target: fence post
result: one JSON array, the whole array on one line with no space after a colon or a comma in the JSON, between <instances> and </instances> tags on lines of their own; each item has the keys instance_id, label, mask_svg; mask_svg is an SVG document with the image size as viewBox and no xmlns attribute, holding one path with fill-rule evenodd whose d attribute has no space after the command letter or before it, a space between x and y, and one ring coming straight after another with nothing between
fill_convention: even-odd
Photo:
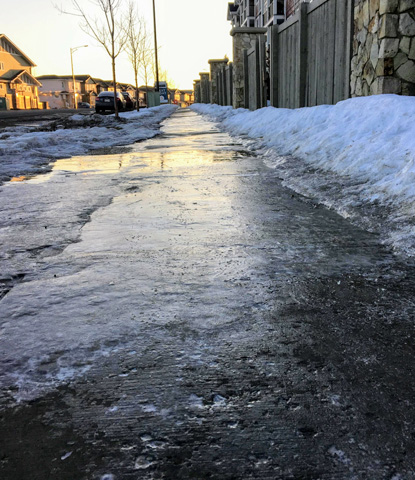
<instances>
[{"instance_id":1,"label":"fence post","mask_svg":"<svg viewBox=\"0 0 415 480\"><path fill-rule=\"evenodd\" d=\"M260 89L260 105L258 108L267 107L267 91L265 79L266 67L266 44L265 37L259 37L258 47L259 63L259 73L258 77Z\"/></svg>"},{"instance_id":2,"label":"fence post","mask_svg":"<svg viewBox=\"0 0 415 480\"><path fill-rule=\"evenodd\" d=\"M227 81L228 92L227 97L228 103L226 104L232 106L233 104L233 63L230 63L228 66L229 69L227 73L228 74Z\"/></svg>"},{"instance_id":3,"label":"fence post","mask_svg":"<svg viewBox=\"0 0 415 480\"><path fill-rule=\"evenodd\" d=\"M222 99L222 105L225 106L227 105L227 91L226 72L226 66L224 65L221 70L221 79Z\"/></svg>"},{"instance_id":4,"label":"fence post","mask_svg":"<svg viewBox=\"0 0 415 480\"><path fill-rule=\"evenodd\" d=\"M345 85L344 98L346 99L350 98L351 94L351 63L353 47L354 21L354 2L351 0L347 0L347 13L346 24L347 32L346 39L347 37L346 43L347 47L346 52L346 57L345 74L346 78L345 81Z\"/></svg>"},{"instance_id":5,"label":"fence post","mask_svg":"<svg viewBox=\"0 0 415 480\"><path fill-rule=\"evenodd\" d=\"M271 106L278 107L278 42L279 38L278 29L278 25L273 25L271 28L271 36L270 59L270 98Z\"/></svg>"},{"instance_id":6,"label":"fence post","mask_svg":"<svg viewBox=\"0 0 415 480\"><path fill-rule=\"evenodd\" d=\"M299 37L298 42L297 65L298 78L297 82L297 107L300 108L306 106L306 97L307 75L307 31L308 27L307 23L308 17L308 3L301 3L299 11Z\"/></svg>"},{"instance_id":7,"label":"fence post","mask_svg":"<svg viewBox=\"0 0 415 480\"><path fill-rule=\"evenodd\" d=\"M248 50L244 48L243 53L243 59L244 81L244 103L243 108L249 108L249 75L248 54Z\"/></svg>"}]
</instances>

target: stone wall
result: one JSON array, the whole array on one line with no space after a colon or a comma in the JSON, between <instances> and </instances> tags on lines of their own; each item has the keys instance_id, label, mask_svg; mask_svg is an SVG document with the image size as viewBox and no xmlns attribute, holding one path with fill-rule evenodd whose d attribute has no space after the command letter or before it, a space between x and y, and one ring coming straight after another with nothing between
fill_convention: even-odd
<instances>
[{"instance_id":1,"label":"stone wall","mask_svg":"<svg viewBox=\"0 0 415 480\"><path fill-rule=\"evenodd\" d=\"M351 70L351 96L359 96L389 93L408 95L415 95L415 0L355 0L353 52Z\"/></svg>"},{"instance_id":2,"label":"stone wall","mask_svg":"<svg viewBox=\"0 0 415 480\"><path fill-rule=\"evenodd\" d=\"M247 51L255 47L258 36L264 35L268 30L264 28L254 28L236 27L232 29L231 34L233 38L233 108L246 108L248 107L245 90L248 82L245 74L244 59Z\"/></svg>"},{"instance_id":3,"label":"stone wall","mask_svg":"<svg viewBox=\"0 0 415 480\"><path fill-rule=\"evenodd\" d=\"M210 86L209 73L205 72L201 72L203 73L200 73L200 102L203 103L211 103L210 96Z\"/></svg>"},{"instance_id":4,"label":"stone wall","mask_svg":"<svg viewBox=\"0 0 415 480\"><path fill-rule=\"evenodd\" d=\"M223 59L212 59L208 61L210 68L210 96L212 104L220 104L218 93L218 88L217 79L218 75L222 68L228 64L229 60L227 58Z\"/></svg>"},{"instance_id":5,"label":"stone wall","mask_svg":"<svg viewBox=\"0 0 415 480\"><path fill-rule=\"evenodd\" d=\"M201 103L201 90L200 81L199 79L194 81L194 99L195 103Z\"/></svg>"}]
</instances>

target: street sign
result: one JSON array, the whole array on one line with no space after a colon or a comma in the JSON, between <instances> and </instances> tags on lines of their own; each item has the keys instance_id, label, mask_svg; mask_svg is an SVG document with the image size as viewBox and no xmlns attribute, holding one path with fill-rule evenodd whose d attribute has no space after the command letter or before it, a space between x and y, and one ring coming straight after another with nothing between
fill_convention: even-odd
<instances>
[{"instance_id":1,"label":"street sign","mask_svg":"<svg viewBox=\"0 0 415 480\"><path fill-rule=\"evenodd\" d=\"M166 82L159 82L159 83L160 103L163 104L168 103L168 87Z\"/></svg>"}]
</instances>

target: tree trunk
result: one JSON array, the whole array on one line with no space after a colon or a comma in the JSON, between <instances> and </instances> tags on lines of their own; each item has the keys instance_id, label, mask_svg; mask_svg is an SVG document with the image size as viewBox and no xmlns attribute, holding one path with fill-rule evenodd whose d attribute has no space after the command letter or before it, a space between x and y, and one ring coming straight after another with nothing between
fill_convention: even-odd
<instances>
[{"instance_id":1,"label":"tree trunk","mask_svg":"<svg viewBox=\"0 0 415 480\"><path fill-rule=\"evenodd\" d=\"M115 60L113 57L112 66L113 77L114 93L114 106L115 118L118 119L119 119L119 114L117 98L117 90L116 77L115 64Z\"/></svg>"},{"instance_id":2,"label":"tree trunk","mask_svg":"<svg viewBox=\"0 0 415 480\"><path fill-rule=\"evenodd\" d=\"M137 113L140 109L139 102L139 98L138 81L138 74L139 73L135 72L135 86L136 90L135 94L136 100L136 107Z\"/></svg>"}]
</instances>

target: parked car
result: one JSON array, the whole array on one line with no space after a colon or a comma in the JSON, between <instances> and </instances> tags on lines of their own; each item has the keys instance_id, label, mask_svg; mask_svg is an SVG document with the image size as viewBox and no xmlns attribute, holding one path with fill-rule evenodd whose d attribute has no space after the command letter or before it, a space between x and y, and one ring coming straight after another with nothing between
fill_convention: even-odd
<instances>
[{"instance_id":1,"label":"parked car","mask_svg":"<svg viewBox=\"0 0 415 480\"><path fill-rule=\"evenodd\" d=\"M129 110L134 110L136 107L136 102L134 98L127 92L121 92L126 102L126 109Z\"/></svg>"},{"instance_id":2,"label":"parked car","mask_svg":"<svg viewBox=\"0 0 415 480\"><path fill-rule=\"evenodd\" d=\"M108 91L104 91L99 94L96 98L95 109L97 113L104 112L102 111L109 110L114 111L114 92ZM126 102L123 96L120 92L117 92L117 99L118 111L122 111L126 110Z\"/></svg>"},{"instance_id":3,"label":"parked car","mask_svg":"<svg viewBox=\"0 0 415 480\"><path fill-rule=\"evenodd\" d=\"M87 108L85 109L90 109L91 107L91 105L89 103L85 102L78 102L78 109Z\"/></svg>"}]
</instances>

